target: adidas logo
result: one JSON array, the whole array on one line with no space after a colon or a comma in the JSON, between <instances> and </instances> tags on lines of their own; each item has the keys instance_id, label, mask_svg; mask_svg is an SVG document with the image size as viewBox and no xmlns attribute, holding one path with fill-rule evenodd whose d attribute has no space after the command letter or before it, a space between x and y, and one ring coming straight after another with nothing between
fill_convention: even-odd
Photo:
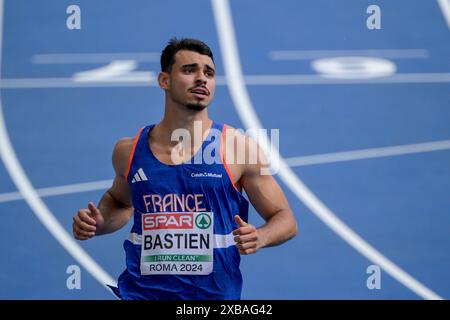
<instances>
[{"instance_id":1,"label":"adidas logo","mask_svg":"<svg viewBox=\"0 0 450 320\"><path fill-rule=\"evenodd\" d=\"M135 174L132 180L132 183L143 181L148 181L148 179L145 174L142 168L140 168Z\"/></svg>"}]
</instances>

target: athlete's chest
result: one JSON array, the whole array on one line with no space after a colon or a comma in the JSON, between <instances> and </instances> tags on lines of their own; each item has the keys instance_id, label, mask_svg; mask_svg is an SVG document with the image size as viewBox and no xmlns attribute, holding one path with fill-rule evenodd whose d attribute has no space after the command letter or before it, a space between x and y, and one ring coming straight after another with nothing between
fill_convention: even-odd
<instances>
[{"instance_id":1,"label":"athlete's chest","mask_svg":"<svg viewBox=\"0 0 450 320\"><path fill-rule=\"evenodd\" d=\"M227 180L226 172L221 165L185 165L187 164L173 166L153 165L144 161L139 161L138 165L133 167L133 172L129 173L133 175L130 185L135 204L140 203L139 207L145 207L145 212L153 212L185 210L206 211L210 199L221 197L227 192Z\"/></svg>"},{"instance_id":2,"label":"athlete's chest","mask_svg":"<svg viewBox=\"0 0 450 320\"><path fill-rule=\"evenodd\" d=\"M149 142L149 148L152 152L154 156L157 160L163 164L171 166L174 165L180 165L184 163L192 163L201 155L202 151L202 144L192 146L185 146L181 143L174 145L163 145L158 143L152 142L154 143ZM203 160L203 154L202 157Z\"/></svg>"}]
</instances>

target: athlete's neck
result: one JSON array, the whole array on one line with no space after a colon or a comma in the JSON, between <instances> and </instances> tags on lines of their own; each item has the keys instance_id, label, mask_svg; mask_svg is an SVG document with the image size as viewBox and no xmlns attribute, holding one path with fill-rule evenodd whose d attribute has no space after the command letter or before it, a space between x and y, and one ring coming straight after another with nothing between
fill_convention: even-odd
<instances>
[{"instance_id":1,"label":"athlete's neck","mask_svg":"<svg viewBox=\"0 0 450 320\"><path fill-rule=\"evenodd\" d=\"M179 143L171 140L172 133L178 129L183 129L188 131L191 137L193 145L199 140L194 138L199 132L199 127L200 125L202 137L201 141L203 141L212 126L212 120L208 118L207 108L201 111L185 110L173 110L176 108L166 108L166 111L161 122L156 125L154 129L155 136L159 138L158 140L166 144L174 145Z\"/></svg>"}]
</instances>

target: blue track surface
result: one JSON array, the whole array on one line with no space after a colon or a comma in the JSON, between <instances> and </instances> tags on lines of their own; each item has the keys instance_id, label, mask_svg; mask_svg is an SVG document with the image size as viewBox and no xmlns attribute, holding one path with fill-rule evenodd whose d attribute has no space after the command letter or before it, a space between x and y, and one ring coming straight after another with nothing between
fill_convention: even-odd
<instances>
[{"instance_id":1,"label":"blue track surface","mask_svg":"<svg viewBox=\"0 0 450 320\"><path fill-rule=\"evenodd\" d=\"M291 167L296 176L343 222L392 262L442 298L450 299L450 103L450 30L444 13L437 1L425 0L370 1L350 0L283 1L230 0L242 70L247 79L247 89L254 108L264 128L280 128L280 153L285 159L347 151L445 141L448 145L440 150ZM1 103L7 131L17 157L28 178L36 189L113 179L111 154L115 141L121 137L135 135L141 126L159 121L163 112L163 93L159 88L141 80L75 82L74 74L106 66L114 60L134 60L137 65L133 72L159 72L159 62L148 55L139 58L135 53L159 53L172 36L201 38L214 50L219 79L225 74L221 43L210 1L146 1L142 0L50 1L5 0L3 6L2 81ZM381 289L368 290L366 268L375 263L357 251L321 221L313 210L303 203L281 177L277 177L298 220L300 231L295 239L279 247L269 248L242 258L243 299L417 299L424 298L381 269ZM4 163L0 161L0 253L0 299L115 299L85 268L81 269L81 290L69 290L66 285L68 265L81 265L53 238L24 199L12 199L18 189ZM321 54L329 58L363 56L367 59L382 59L383 63L395 66L395 73L383 77L361 78L355 81L321 76L312 66ZM113 234L78 243L111 277L117 278L125 266L122 244L131 225ZM89 201L97 202L105 190L100 187L96 190L41 197L45 204L70 235L73 215ZM215 99L209 109L211 119L245 129L225 82L221 80L217 86ZM81 7L82 30L67 30L66 9L71 3ZM381 7L382 30L370 30L366 27L367 7L372 4ZM312 56L290 60L273 58L274 51L306 52ZM268 75L300 75L302 80L295 83L281 83L281 77L268 79ZM260 225L262 220L252 208L249 222ZM97 53L103 61L87 62L87 54ZM76 53L77 62L55 61ZM395 50L397 57L388 56L384 50Z\"/></svg>"}]
</instances>

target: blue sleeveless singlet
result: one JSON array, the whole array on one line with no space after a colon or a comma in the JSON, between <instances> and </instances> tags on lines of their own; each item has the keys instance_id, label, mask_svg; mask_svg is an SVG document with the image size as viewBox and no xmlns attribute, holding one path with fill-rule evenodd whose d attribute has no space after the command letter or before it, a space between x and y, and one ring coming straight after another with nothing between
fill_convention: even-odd
<instances>
[{"instance_id":1,"label":"blue sleeveless singlet","mask_svg":"<svg viewBox=\"0 0 450 320\"><path fill-rule=\"evenodd\" d=\"M240 256L234 242L233 230L238 227L233 218L237 213L244 221L248 220L248 201L235 187L222 153L223 132L226 125L213 123L209 135L203 142L202 146L190 161L177 165L168 165L159 161L152 152L149 143L149 134L154 125L147 126L141 129L135 141L135 145L131 154L127 180L131 188L134 211L134 223L130 233L124 244L126 255L126 270L120 275L115 293L122 299L156 299L161 300L184 299L240 299L242 286L242 276L239 268Z\"/></svg>"}]
</instances>

